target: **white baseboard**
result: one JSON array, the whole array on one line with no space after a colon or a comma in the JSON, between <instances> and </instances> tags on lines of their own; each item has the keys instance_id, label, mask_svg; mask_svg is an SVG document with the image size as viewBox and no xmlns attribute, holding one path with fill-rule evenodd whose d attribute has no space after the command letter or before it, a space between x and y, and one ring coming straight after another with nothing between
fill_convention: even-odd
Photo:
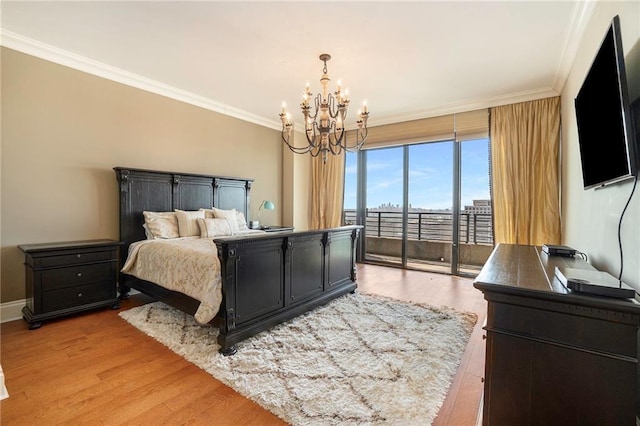
<instances>
[{"instance_id":1,"label":"white baseboard","mask_svg":"<svg viewBox=\"0 0 640 426\"><path fill-rule=\"evenodd\" d=\"M17 300L0 304L0 323L3 323L16 320L22 319L22 309L26 304L26 298L21 300ZM129 294L132 295L139 294L140 292L132 288Z\"/></svg>"},{"instance_id":2,"label":"white baseboard","mask_svg":"<svg viewBox=\"0 0 640 426\"><path fill-rule=\"evenodd\" d=\"M17 300L0 304L0 323L3 323L16 320L22 319L22 309L26 304L26 298L21 300Z\"/></svg>"}]
</instances>

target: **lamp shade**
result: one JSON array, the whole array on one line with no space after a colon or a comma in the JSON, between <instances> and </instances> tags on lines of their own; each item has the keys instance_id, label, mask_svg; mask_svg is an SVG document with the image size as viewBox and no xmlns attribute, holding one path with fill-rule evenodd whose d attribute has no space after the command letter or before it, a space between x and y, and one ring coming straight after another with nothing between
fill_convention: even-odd
<instances>
[{"instance_id":1,"label":"lamp shade","mask_svg":"<svg viewBox=\"0 0 640 426\"><path fill-rule=\"evenodd\" d=\"M269 210L274 210L275 208L275 204L272 202L264 199L263 204L264 209Z\"/></svg>"}]
</instances>

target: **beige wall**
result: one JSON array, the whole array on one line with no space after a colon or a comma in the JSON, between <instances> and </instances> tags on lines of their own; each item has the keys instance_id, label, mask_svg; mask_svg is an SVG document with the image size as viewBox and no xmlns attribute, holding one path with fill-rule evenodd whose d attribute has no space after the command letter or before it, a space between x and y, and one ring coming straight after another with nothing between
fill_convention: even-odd
<instances>
[{"instance_id":1,"label":"beige wall","mask_svg":"<svg viewBox=\"0 0 640 426\"><path fill-rule=\"evenodd\" d=\"M309 229L310 205L309 189L311 184L311 157L308 155L297 155L284 146L283 151L283 202L282 223L285 225L290 225L294 226L296 230L304 230ZM305 134L294 132L294 138L303 138Z\"/></svg>"},{"instance_id":2,"label":"beige wall","mask_svg":"<svg viewBox=\"0 0 640 426\"><path fill-rule=\"evenodd\" d=\"M118 239L118 200L114 166L213 174L254 178L251 210L254 217L262 199L270 199L276 204L276 210L262 212L262 219L271 224L281 224L283 200L292 198L291 193L283 194L283 152L279 132L32 57L3 47L1 53L2 110L1 189L1 302L19 300L25 298L23 258L17 244L102 238Z\"/></svg>"},{"instance_id":3,"label":"beige wall","mask_svg":"<svg viewBox=\"0 0 640 426\"><path fill-rule=\"evenodd\" d=\"M591 263L599 269L606 271L617 277L620 269L617 229L621 213L632 189L632 180L600 189L583 190L575 112L573 103L598 48L614 15L620 15L623 44L631 101L640 97L640 2L598 2L596 6L581 44L569 78L562 93L562 204L563 242L587 254ZM624 256L624 267L623 280L640 291L640 188L636 188L636 192L625 215L622 228Z\"/></svg>"}]
</instances>

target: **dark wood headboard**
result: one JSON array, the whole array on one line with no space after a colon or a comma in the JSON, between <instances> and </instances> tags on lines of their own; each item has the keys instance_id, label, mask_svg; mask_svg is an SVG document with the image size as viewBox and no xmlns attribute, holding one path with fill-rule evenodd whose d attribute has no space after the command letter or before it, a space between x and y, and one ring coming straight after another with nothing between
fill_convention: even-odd
<instances>
[{"instance_id":1,"label":"dark wood headboard","mask_svg":"<svg viewBox=\"0 0 640 426\"><path fill-rule=\"evenodd\" d=\"M129 245L134 242L145 239L143 211L172 211L176 209L187 210L216 207L222 209L235 209L244 213L248 222L250 218L250 191L253 179L229 177L137 169L122 167L114 168L119 185L120 223L120 239L125 245L121 251L122 263L127 257Z\"/></svg>"}]
</instances>

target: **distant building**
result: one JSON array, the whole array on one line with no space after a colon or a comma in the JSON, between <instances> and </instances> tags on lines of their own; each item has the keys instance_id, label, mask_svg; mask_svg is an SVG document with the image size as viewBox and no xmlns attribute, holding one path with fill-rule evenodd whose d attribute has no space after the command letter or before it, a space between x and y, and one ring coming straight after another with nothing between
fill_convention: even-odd
<instances>
[{"instance_id":1,"label":"distant building","mask_svg":"<svg viewBox=\"0 0 640 426\"><path fill-rule=\"evenodd\" d=\"M491 200L473 200L473 206L468 206L470 205L465 206L463 211L466 213L483 214L491 214L492 212L491 204Z\"/></svg>"}]
</instances>

